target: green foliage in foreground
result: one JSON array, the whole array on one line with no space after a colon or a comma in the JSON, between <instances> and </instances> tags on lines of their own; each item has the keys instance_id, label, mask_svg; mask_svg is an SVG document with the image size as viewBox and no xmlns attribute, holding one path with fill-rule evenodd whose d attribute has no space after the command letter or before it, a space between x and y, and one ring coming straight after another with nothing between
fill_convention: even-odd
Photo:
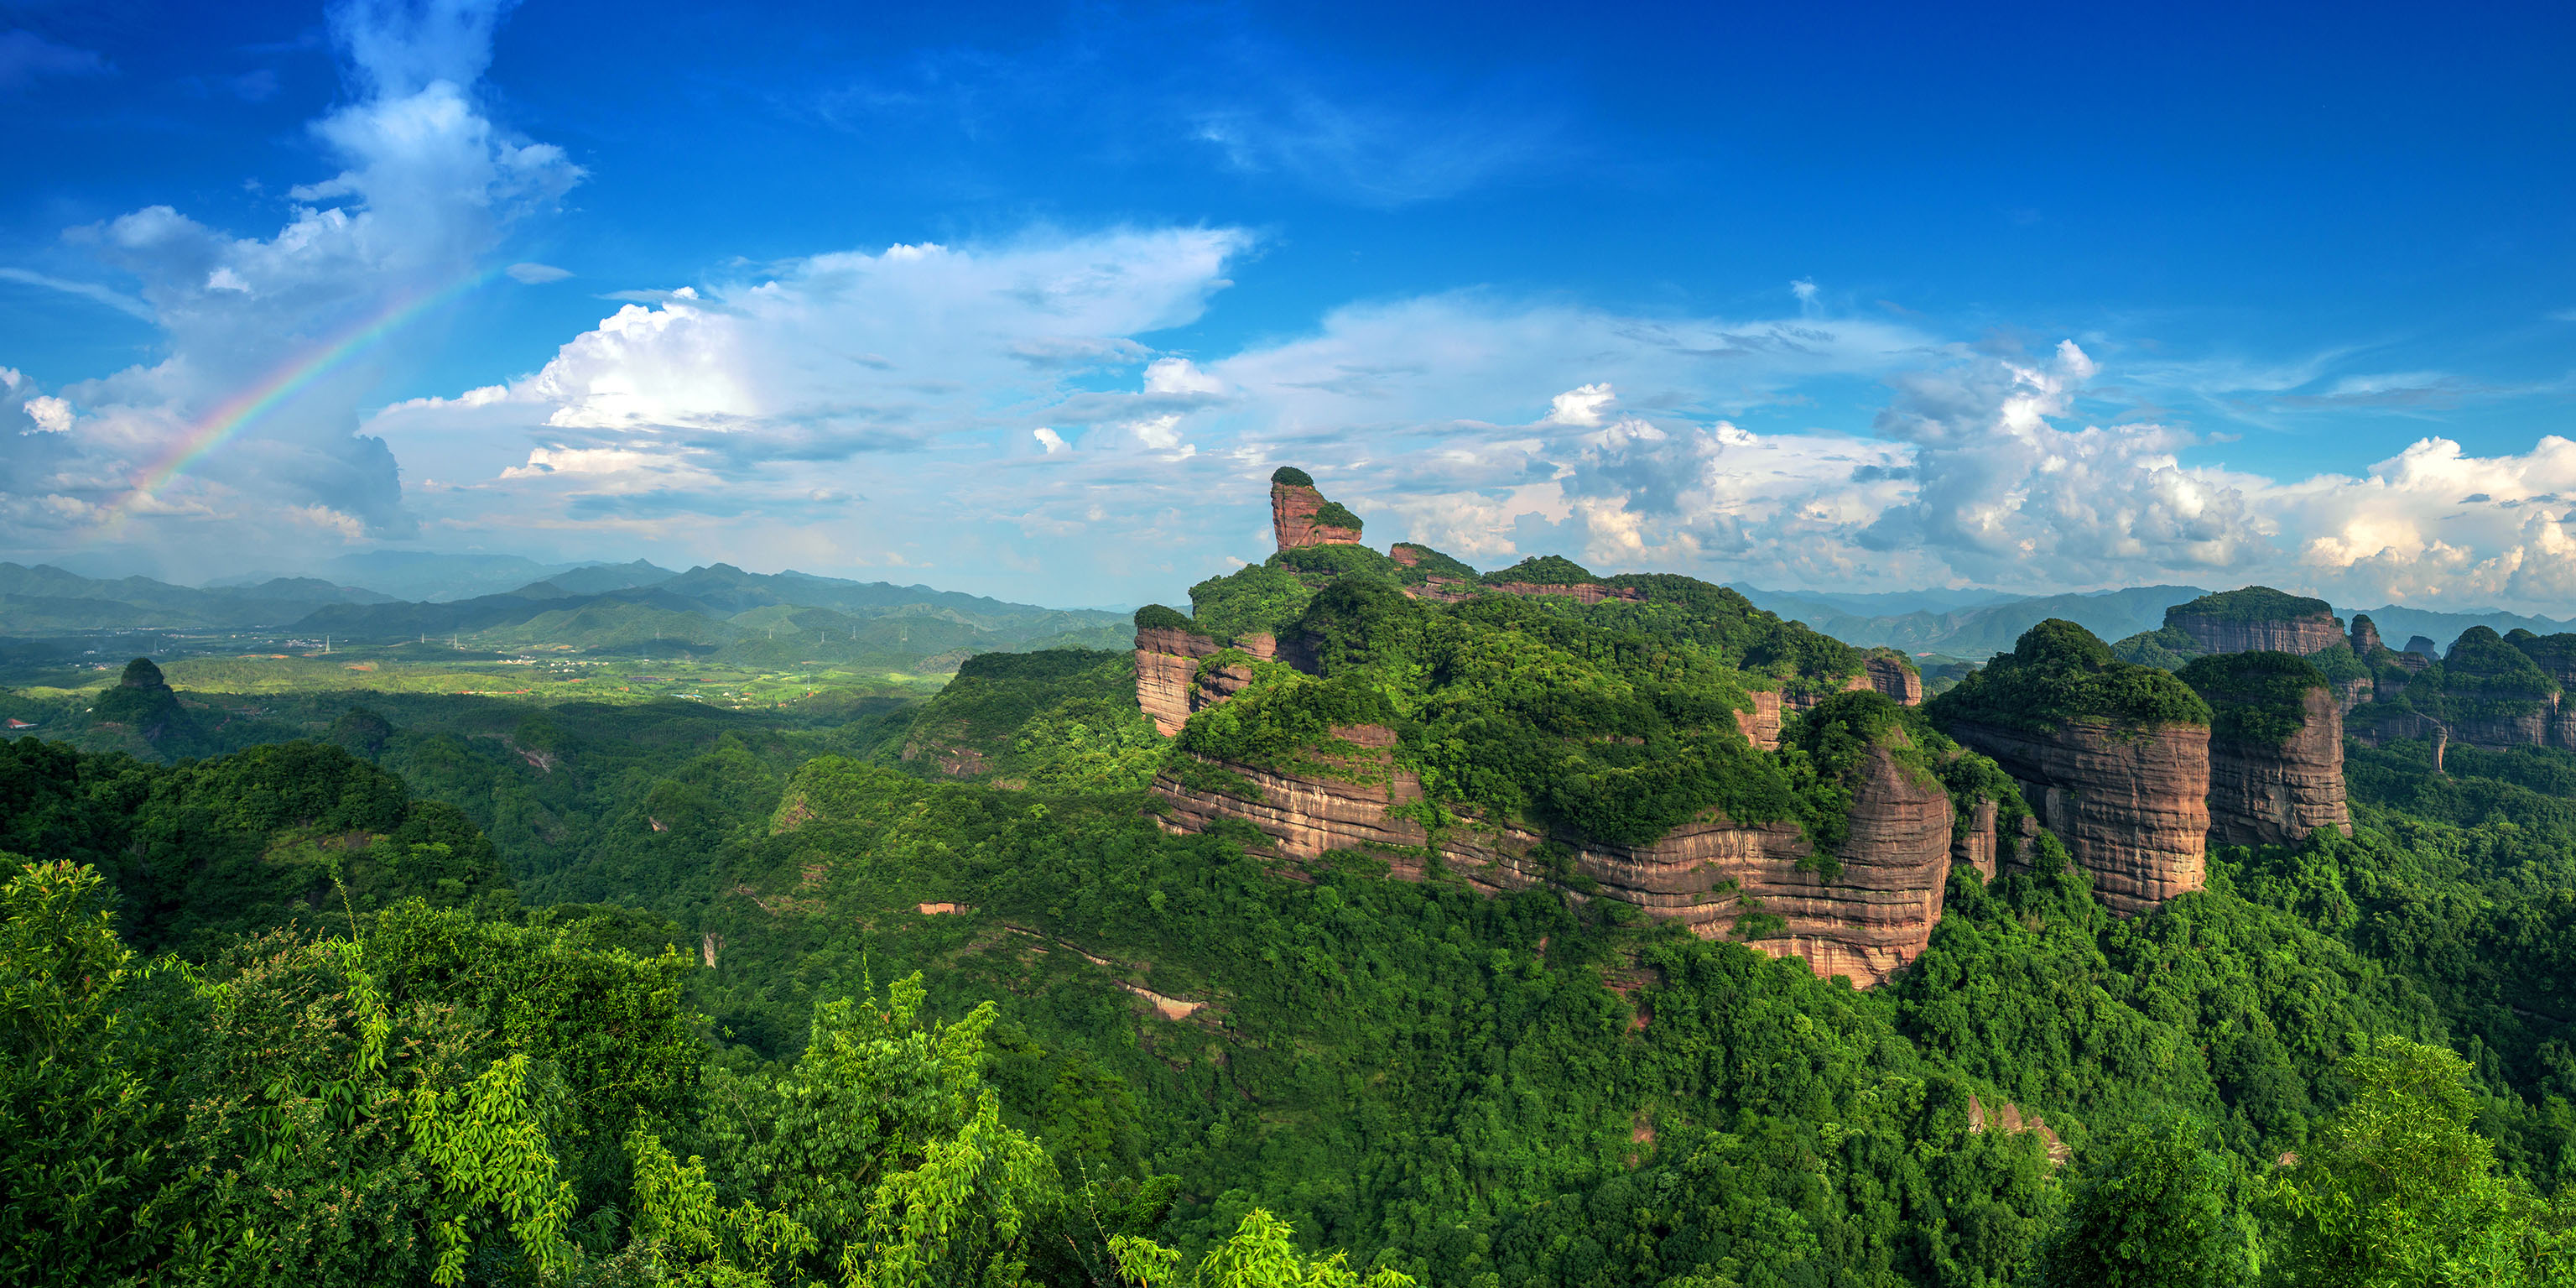
<instances>
[{"instance_id":1,"label":"green foliage in foreground","mask_svg":"<svg viewBox=\"0 0 2576 1288\"><path fill-rule=\"evenodd\" d=\"M2210 708L2183 681L2157 668L2118 660L2100 640L2076 623L2051 618L2026 631L2010 654L2002 654L1928 705L1936 723L1970 722L2048 733L2075 721L2105 721L2115 732L2132 733L2175 724L2209 724Z\"/></svg>"}]
</instances>

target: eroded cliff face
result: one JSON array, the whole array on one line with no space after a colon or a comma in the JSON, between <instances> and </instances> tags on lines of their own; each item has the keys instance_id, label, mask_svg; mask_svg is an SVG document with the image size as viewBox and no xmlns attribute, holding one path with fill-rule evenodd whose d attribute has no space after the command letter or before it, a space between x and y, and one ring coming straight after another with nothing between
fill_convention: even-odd
<instances>
[{"instance_id":1,"label":"eroded cliff face","mask_svg":"<svg viewBox=\"0 0 2576 1288\"><path fill-rule=\"evenodd\" d=\"M1191 713L1199 708L1196 674L1200 661L1220 651L1218 643L1207 636L1167 627L1140 627L1137 632L1136 653L1137 692L1140 708L1163 736L1177 735Z\"/></svg>"},{"instance_id":2,"label":"eroded cliff face","mask_svg":"<svg viewBox=\"0 0 2576 1288\"><path fill-rule=\"evenodd\" d=\"M2204 885L2211 777L2209 731L2205 726L2172 726L2124 737L2103 722L2075 721L2049 735L1961 721L1945 731L1964 745L1990 757L2015 778L2042 825L2064 841L2073 859L2092 873L2096 894L2116 913L2128 915Z\"/></svg>"},{"instance_id":3,"label":"eroded cliff face","mask_svg":"<svg viewBox=\"0 0 2576 1288\"><path fill-rule=\"evenodd\" d=\"M1924 692L1920 673L1896 658L1880 655L1873 655L1865 659L1865 675L1871 686L1904 706L1921 706Z\"/></svg>"},{"instance_id":4,"label":"eroded cliff face","mask_svg":"<svg viewBox=\"0 0 2576 1288\"><path fill-rule=\"evenodd\" d=\"M1765 751L1777 751L1784 720L1783 694L1775 690L1755 690L1748 693L1753 705L1750 711L1739 710L1734 715L1740 730L1753 745Z\"/></svg>"},{"instance_id":5,"label":"eroded cliff face","mask_svg":"<svg viewBox=\"0 0 2576 1288\"><path fill-rule=\"evenodd\" d=\"M1315 487L1273 482L1271 492L1275 539L1280 550L1312 546L1360 543L1363 534L1357 529L1317 524L1315 517L1326 500Z\"/></svg>"},{"instance_id":6,"label":"eroded cliff face","mask_svg":"<svg viewBox=\"0 0 2576 1288\"><path fill-rule=\"evenodd\" d=\"M2169 624L2185 631L2209 653L2276 651L2305 657L2346 641L2343 628L2330 613L2281 619L2244 621L2183 614L2178 608L2169 614Z\"/></svg>"},{"instance_id":7,"label":"eroded cliff face","mask_svg":"<svg viewBox=\"0 0 2576 1288\"><path fill-rule=\"evenodd\" d=\"M1166 829L1195 832L1228 818L1250 823L1285 857L1311 858L1334 849L1361 851L1385 859L1399 879L1421 880L1436 870L1492 892L1556 883L1574 898L1612 898L1686 925L1703 938L1730 938L1738 920L1754 910L1779 917L1785 925L1751 945L1775 956L1802 956L1820 975L1845 974L1862 988L1877 983L1921 952L1941 911L1952 849L1950 801L1937 784L1914 780L1883 748L1873 752L1857 780L1848 838L1835 848L1842 872L1829 882L1817 870L1812 847L1794 823L1741 824L1715 816L1681 827L1649 846L1630 847L1548 836L1515 825L1469 822L1434 833L1397 811L1422 801L1418 780L1392 761L1393 734L1375 725L1334 730L1355 749L1293 774L1231 764L1217 766L1252 788L1192 788L1168 770L1154 780ZM1572 852L1552 867L1540 849L1551 838Z\"/></svg>"},{"instance_id":8,"label":"eroded cliff face","mask_svg":"<svg viewBox=\"0 0 2576 1288\"><path fill-rule=\"evenodd\" d=\"M1589 583L1555 584L1520 582L1489 582L1484 583L1483 589L1503 593L1521 595L1566 597L1588 606L1609 600L1642 601L1642 593L1630 587Z\"/></svg>"},{"instance_id":9,"label":"eroded cliff face","mask_svg":"<svg viewBox=\"0 0 2576 1288\"><path fill-rule=\"evenodd\" d=\"M2531 709L2444 719L2443 724L2450 738L2475 747L2491 749L2549 745L2562 720L2559 694L2531 693L2522 697Z\"/></svg>"},{"instance_id":10,"label":"eroded cliff face","mask_svg":"<svg viewBox=\"0 0 2576 1288\"><path fill-rule=\"evenodd\" d=\"M2351 834L2343 771L2343 710L2339 701L2325 690L2307 690L2302 708L2304 727L2277 746L2214 736L2209 744L2209 843L2219 845L2293 844L2321 827Z\"/></svg>"},{"instance_id":11,"label":"eroded cliff face","mask_svg":"<svg viewBox=\"0 0 2576 1288\"><path fill-rule=\"evenodd\" d=\"M1958 830L1952 841L1951 860L1954 867L1967 867L1977 871L1983 880L1992 881L1997 874L1999 849L1997 829L1999 806L1996 801L1980 799L1976 802L1964 829Z\"/></svg>"}]
</instances>

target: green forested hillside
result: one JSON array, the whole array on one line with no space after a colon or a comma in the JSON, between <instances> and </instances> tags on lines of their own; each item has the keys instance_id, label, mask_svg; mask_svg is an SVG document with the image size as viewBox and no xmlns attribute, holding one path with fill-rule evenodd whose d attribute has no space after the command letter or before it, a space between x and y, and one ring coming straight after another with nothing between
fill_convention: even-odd
<instances>
[{"instance_id":1,"label":"green forested hillside","mask_svg":"<svg viewBox=\"0 0 2576 1288\"><path fill-rule=\"evenodd\" d=\"M2349 749L2356 834L2212 855L2209 888L2124 921L2105 912L2049 837L1990 885L1959 868L1928 951L1869 992L1601 901L1388 879L1385 862L1346 852L1289 864L1246 850L1247 834L1168 835L1139 784L1171 747L1142 724L1126 656L1073 651L979 657L936 700L798 711L315 697L321 736L170 766L21 739L0 760L0 850L10 851L1 1176L12 1278L88 1282L1177 1283L1210 1254L1204 1283L1336 1283L1372 1270L1460 1286L2562 1282L2576 1238L2576 754L2451 747L2440 774L2420 743ZM1324 677L1273 677L1185 735L1261 743L1290 707L1383 704L1401 730L1452 729L1459 800L1533 812L1643 809L1612 777L1712 771L1704 708L1745 684L1814 681L1856 654L1677 584L1638 602L1484 599L1437 612L1341 578L1300 588ZM2047 637L2026 645L2024 689L2182 720L2190 692ZM1818 790L1871 694L1790 721L1788 800Z\"/></svg>"}]
</instances>

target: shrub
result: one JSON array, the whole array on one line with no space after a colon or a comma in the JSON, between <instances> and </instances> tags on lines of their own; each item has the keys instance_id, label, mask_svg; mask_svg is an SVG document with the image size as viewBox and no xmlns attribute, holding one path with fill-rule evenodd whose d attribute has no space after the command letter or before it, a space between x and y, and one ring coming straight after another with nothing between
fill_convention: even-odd
<instances>
[{"instance_id":1,"label":"shrub","mask_svg":"<svg viewBox=\"0 0 2576 1288\"><path fill-rule=\"evenodd\" d=\"M1274 471L1271 477L1272 484L1296 487L1312 487L1314 482L1311 476L1304 471L1293 467L1283 466Z\"/></svg>"}]
</instances>

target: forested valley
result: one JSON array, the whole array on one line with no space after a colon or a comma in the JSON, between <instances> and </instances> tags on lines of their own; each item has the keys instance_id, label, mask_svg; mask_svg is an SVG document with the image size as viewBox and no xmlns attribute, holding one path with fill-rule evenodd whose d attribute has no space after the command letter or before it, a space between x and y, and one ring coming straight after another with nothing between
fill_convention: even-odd
<instances>
[{"instance_id":1,"label":"forested valley","mask_svg":"<svg viewBox=\"0 0 2576 1288\"><path fill-rule=\"evenodd\" d=\"M2570 1283L2576 1264L2576 750L2348 742L2351 834L2210 850L2204 888L2119 917L2042 831L1992 876L1951 866L1926 947L1872 988L1757 949L1759 908L1709 938L1567 880L1496 891L1403 855L1348 849L1290 858L1250 824L1172 829L1154 777L1227 775L1189 749L1296 759L1362 713L1401 731L1389 756L1456 790L1423 806L1435 829L1475 808L1658 831L1716 804L1825 839L1865 745L2020 799L1935 727L2005 681L1920 709L1857 693L1791 712L1771 752L1735 734L1728 706L1851 662L1839 645L1694 590L1410 607L1378 565L1315 569L1309 556L1204 587L1196 618L1149 609L1140 626L1309 632L1321 680L1236 652L1205 661L1252 677L1242 695L1169 738L1140 710L1136 654L1075 648L976 655L939 694L762 709L342 691L270 698L265 717L222 733L140 660L89 717L115 736L1 743L0 1276L26 1283L1638 1286ZM2018 657L2169 720L2209 719L2190 690L2044 623ZM1490 711L1563 736L1579 758L1547 763ZM158 756L132 732L181 728Z\"/></svg>"}]
</instances>

